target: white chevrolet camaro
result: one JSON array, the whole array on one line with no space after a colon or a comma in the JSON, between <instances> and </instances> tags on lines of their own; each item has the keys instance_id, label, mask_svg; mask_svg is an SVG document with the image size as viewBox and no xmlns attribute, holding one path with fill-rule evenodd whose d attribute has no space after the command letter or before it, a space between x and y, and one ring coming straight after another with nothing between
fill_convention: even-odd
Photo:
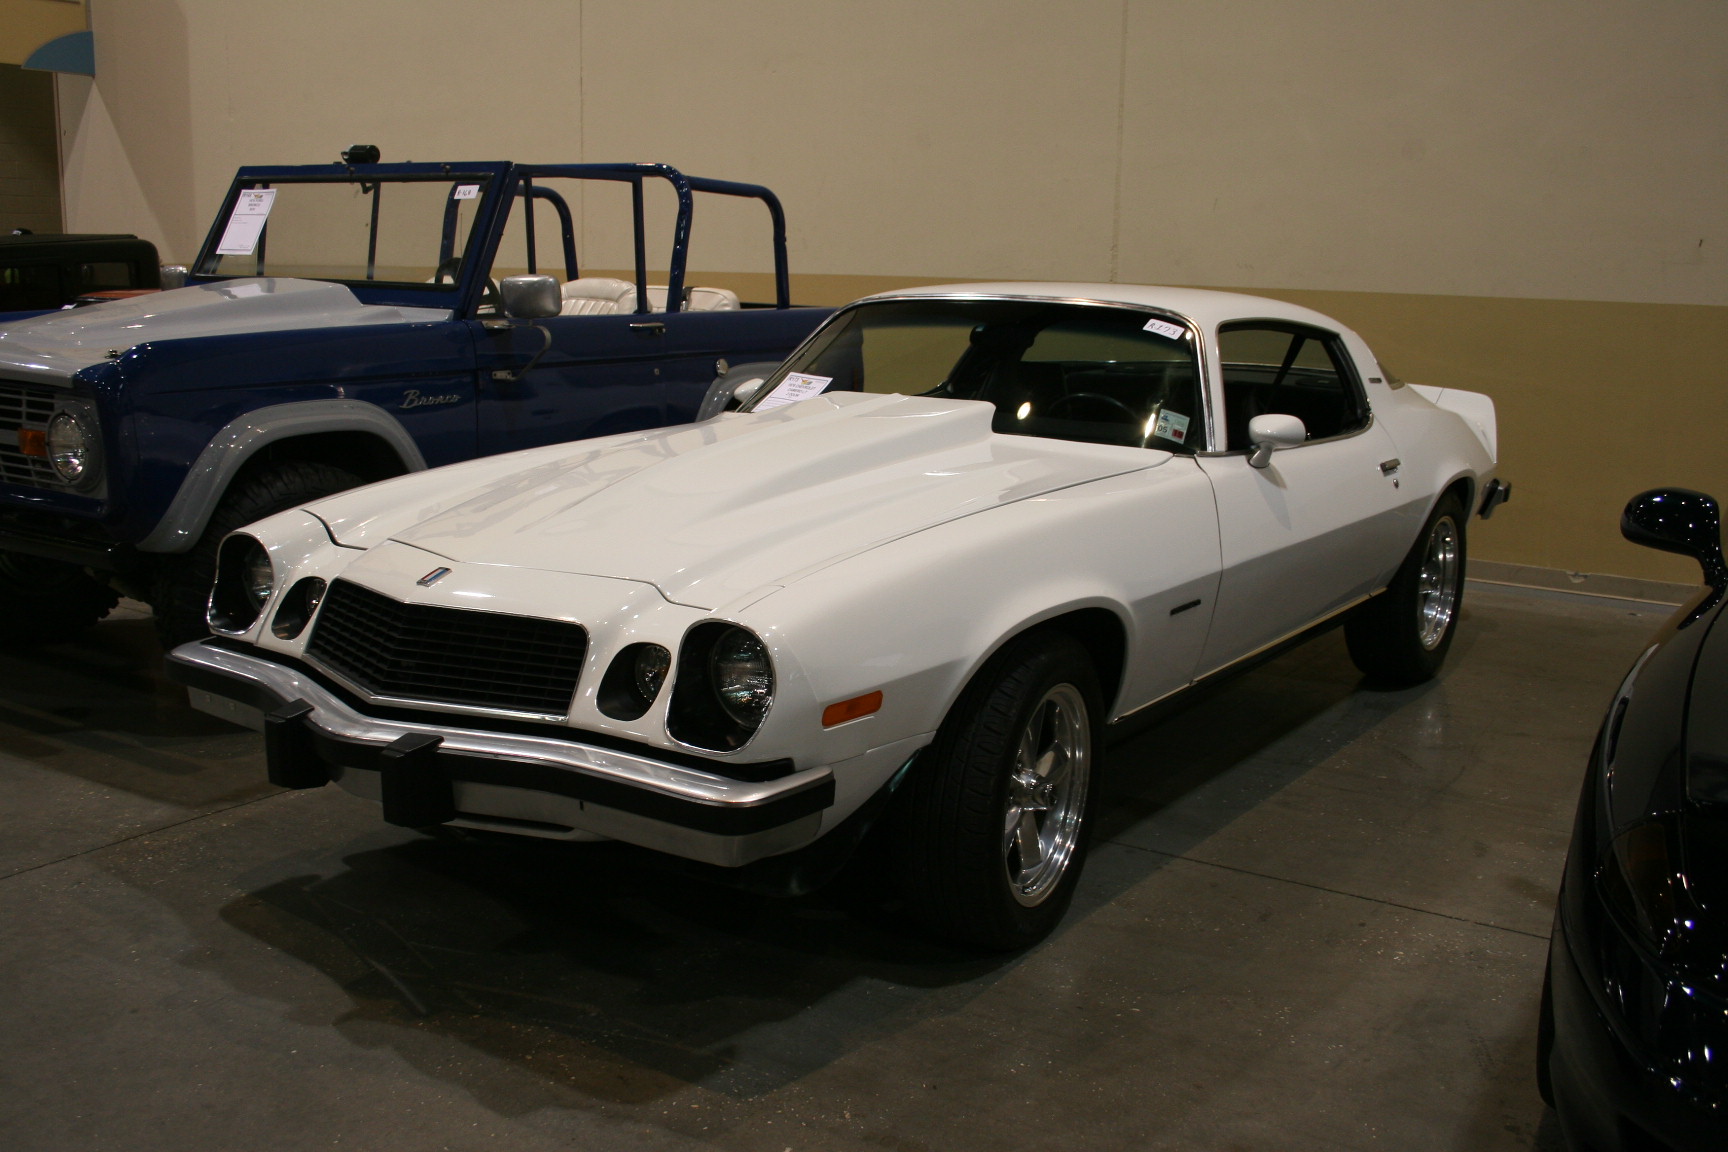
<instances>
[{"instance_id":1,"label":"white chevrolet camaro","mask_svg":"<svg viewBox=\"0 0 1728 1152\"><path fill-rule=\"evenodd\" d=\"M831 874L858 844L884 854L911 911L937 933L989 948L1023 947L1051 930L1081 872L1103 743L1160 704L1340 620L1353 658L1372 679L1407 684L1433 676L1453 639L1464 584L1466 523L1499 503L1493 402L1479 393L1402 385L1348 328L1303 307L1242 295L1122 284L949 285L873 296L840 310L783 365L739 387L742 408L696 424L534 449L407 476L310 503L235 532L222 547L209 618L214 637L175 649L169 666L200 708L263 727L271 780L292 788L336 782L406 827L442 825L564 840L618 839L722 868L754 885L795 891Z\"/></svg>"}]
</instances>

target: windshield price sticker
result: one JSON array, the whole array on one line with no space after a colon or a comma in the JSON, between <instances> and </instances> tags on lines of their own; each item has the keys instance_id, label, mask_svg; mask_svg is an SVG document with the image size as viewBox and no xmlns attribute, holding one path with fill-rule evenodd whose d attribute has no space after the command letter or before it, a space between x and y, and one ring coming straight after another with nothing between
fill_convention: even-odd
<instances>
[{"instance_id":1,"label":"windshield price sticker","mask_svg":"<svg viewBox=\"0 0 1728 1152\"><path fill-rule=\"evenodd\" d=\"M1190 421L1190 417L1167 410L1161 410L1158 415L1153 430L1153 435L1180 443L1185 442Z\"/></svg>"},{"instance_id":2,"label":"windshield price sticker","mask_svg":"<svg viewBox=\"0 0 1728 1152\"><path fill-rule=\"evenodd\" d=\"M832 381L832 377L790 372L774 390L751 410L761 412L796 402L821 393Z\"/></svg>"},{"instance_id":3,"label":"windshield price sticker","mask_svg":"<svg viewBox=\"0 0 1728 1152\"><path fill-rule=\"evenodd\" d=\"M216 251L218 255L250 255L254 253L271 211L277 189L260 189L240 192L226 229Z\"/></svg>"},{"instance_id":4,"label":"windshield price sticker","mask_svg":"<svg viewBox=\"0 0 1728 1152\"><path fill-rule=\"evenodd\" d=\"M1150 319L1144 326L1144 330L1175 340L1183 339L1187 334L1187 330L1180 325L1157 319Z\"/></svg>"},{"instance_id":5,"label":"windshield price sticker","mask_svg":"<svg viewBox=\"0 0 1728 1152\"><path fill-rule=\"evenodd\" d=\"M479 184L474 184L456 185L453 194L453 200L469 200L477 198L479 193Z\"/></svg>"}]
</instances>

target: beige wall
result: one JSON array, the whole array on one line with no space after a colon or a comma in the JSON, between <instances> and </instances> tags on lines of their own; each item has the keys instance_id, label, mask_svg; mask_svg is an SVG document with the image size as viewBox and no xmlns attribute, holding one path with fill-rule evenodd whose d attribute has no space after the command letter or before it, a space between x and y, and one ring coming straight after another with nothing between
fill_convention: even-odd
<instances>
[{"instance_id":1,"label":"beige wall","mask_svg":"<svg viewBox=\"0 0 1728 1152\"><path fill-rule=\"evenodd\" d=\"M0 0L0 63L21 65L29 55L48 41L87 28L84 6L76 0Z\"/></svg>"},{"instance_id":2,"label":"beige wall","mask_svg":"<svg viewBox=\"0 0 1728 1152\"><path fill-rule=\"evenodd\" d=\"M1194 0L874 0L488 0L94 0L99 75L66 157L70 225L139 231L177 259L189 258L237 163L331 161L347 143L378 142L388 159L666 160L695 173L769 183L787 202L801 295L828 298L856 285L992 277L1104 279L1237 287L1314 302L1360 330L1409 379L1488 390L1500 403L1506 473L1518 482L1517 500L1476 535L1478 556L1553 567L1687 580L1687 564L1619 543L1613 512L1639 486L1680 481L1728 495L1728 459L1695 430L1728 427L1720 365L1728 362L1728 276L1721 196L1728 171L1728 9L1713 0L1600 0L1585 12L1519 2ZM766 270L759 221L710 211L700 226L695 266L728 274ZM583 251L597 264L622 263L610 213L589 212Z\"/></svg>"}]
</instances>

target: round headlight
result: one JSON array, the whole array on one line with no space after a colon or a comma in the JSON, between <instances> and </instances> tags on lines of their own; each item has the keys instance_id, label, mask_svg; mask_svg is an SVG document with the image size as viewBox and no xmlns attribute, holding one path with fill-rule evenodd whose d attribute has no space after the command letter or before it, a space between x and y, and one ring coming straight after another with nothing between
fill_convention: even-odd
<instances>
[{"instance_id":1,"label":"round headlight","mask_svg":"<svg viewBox=\"0 0 1728 1152\"><path fill-rule=\"evenodd\" d=\"M656 698L664 682L670 666L670 656L668 650L658 645L648 644L640 646L633 663L633 676L636 688L642 699L651 702Z\"/></svg>"},{"instance_id":2,"label":"round headlight","mask_svg":"<svg viewBox=\"0 0 1728 1152\"><path fill-rule=\"evenodd\" d=\"M710 653L710 674L715 693L723 709L737 723L747 728L759 727L772 698L774 679L769 655L763 643L753 634L740 628L732 627L719 637Z\"/></svg>"},{"instance_id":3,"label":"round headlight","mask_svg":"<svg viewBox=\"0 0 1728 1152\"><path fill-rule=\"evenodd\" d=\"M94 430L88 427L84 419L73 411L62 411L55 414L49 423L46 435L46 444L51 464L60 479L70 484L84 484L95 478L99 449Z\"/></svg>"},{"instance_id":4,"label":"round headlight","mask_svg":"<svg viewBox=\"0 0 1728 1152\"><path fill-rule=\"evenodd\" d=\"M230 634L238 634L250 629L257 620L273 590L274 574L267 550L258 539L243 533L235 533L223 540L218 552L215 580L208 605L207 619L213 630Z\"/></svg>"},{"instance_id":5,"label":"round headlight","mask_svg":"<svg viewBox=\"0 0 1728 1152\"><path fill-rule=\"evenodd\" d=\"M243 577L246 593L254 603L260 607L269 599L274 584L274 574L268 554L262 546L255 543L246 556Z\"/></svg>"}]
</instances>

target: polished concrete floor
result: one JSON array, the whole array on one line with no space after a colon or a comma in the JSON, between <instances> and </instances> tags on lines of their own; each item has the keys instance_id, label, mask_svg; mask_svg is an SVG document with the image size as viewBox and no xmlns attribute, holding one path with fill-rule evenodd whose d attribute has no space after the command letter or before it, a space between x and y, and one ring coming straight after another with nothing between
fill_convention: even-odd
<instances>
[{"instance_id":1,"label":"polished concrete floor","mask_svg":"<svg viewBox=\"0 0 1728 1152\"><path fill-rule=\"evenodd\" d=\"M0 659L0 1146L9 1152L384 1149L1070 1150L1557 1149L1560 1141L1533 1088L1533 1029L1552 900L1584 758L1611 690L1667 609L1474 585L1446 675L1424 688L1387 694L1363 689L1334 633L1255 671L1111 753L1101 836L1073 912L1055 937L1022 957L980 960L922 941L859 890L779 902L691 885L605 845L522 851L441 842L379 824L376 810L333 789L283 794L264 783L258 738L192 712L160 675L148 621L124 611L76 643Z\"/></svg>"}]
</instances>

